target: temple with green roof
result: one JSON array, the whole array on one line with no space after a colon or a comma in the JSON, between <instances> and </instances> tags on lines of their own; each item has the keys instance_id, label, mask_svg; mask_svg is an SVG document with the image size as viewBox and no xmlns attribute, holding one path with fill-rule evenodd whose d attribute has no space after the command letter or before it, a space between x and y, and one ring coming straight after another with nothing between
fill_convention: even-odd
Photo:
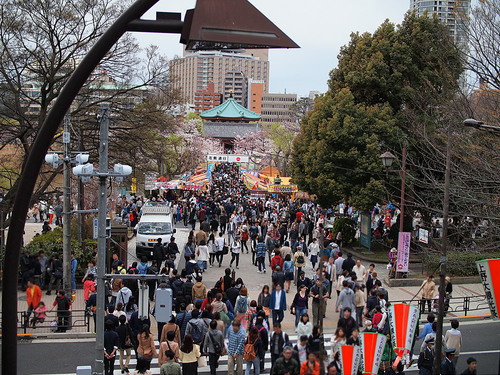
<instances>
[{"instance_id":1,"label":"temple with green roof","mask_svg":"<svg viewBox=\"0 0 500 375\"><path fill-rule=\"evenodd\" d=\"M234 147L234 141L237 136L243 137L250 133L262 131L261 115L250 110L237 103L231 96L223 103L216 107L201 113L200 116L203 121L203 131L205 136L215 138L220 140L224 147L224 152L231 152Z\"/></svg>"}]
</instances>

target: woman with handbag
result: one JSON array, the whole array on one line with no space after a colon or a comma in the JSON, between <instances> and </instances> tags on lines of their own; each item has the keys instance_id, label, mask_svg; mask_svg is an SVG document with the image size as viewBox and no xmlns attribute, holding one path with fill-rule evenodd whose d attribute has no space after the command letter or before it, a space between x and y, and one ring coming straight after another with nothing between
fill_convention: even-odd
<instances>
[{"instance_id":1,"label":"woman with handbag","mask_svg":"<svg viewBox=\"0 0 500 375\"><path fill-rule=\"evenodd\" d=\"M125 315L121 315L119 318L120 326L116 329L119 337L119 354L120 352L119 362L122 374L129 373L128 367L130 362L131 356L131 349L134 345L133 344L133 333L128 323ZM124 356L125 358L125 364L124 361Z\"/></svg>"},{"instance_id":2,"label":"woman with handbag","mask_svg":"<svg viewBox=\"0 0 500 375\"><path fill-rule=\"evenodd\" d=\"M160 367L165 363L166 363L168 359L165 355L166 350L170 350L174 353L174 357L173 360L178 363L179 357L179 346L175 340L175 332L170 330L167 334L167 340L160 343L159 352L158 363Z\"/></svg>"},{"instance_id":3,"label":"woman with handbag","mask_svg":"<svg viewBox=\"0 0 500 375\"><path fill-rule=\"evenodd\" d=\"M138 346L137 350L137 354L138 358L142 358L149 362L149 366L150 365L152 358L158 356L156 350L153 336L150 332L150 328L148 324L144 324L141 331L137 336Z\"/></svg>"},{"instance_id":4,"label":"woman with handbag","mask_svg":"<svg viewBox=\"0 0 500 375\"><path fill-rule=\"evenodd\" d=\"M189 334L187 334L184 339L183 344L180 349L179 357L182 365L182 372L185 374L194 375L198 375L198 360L200 356L199 346L193 343L193 337Z\"/></svg>"}]
</instances>

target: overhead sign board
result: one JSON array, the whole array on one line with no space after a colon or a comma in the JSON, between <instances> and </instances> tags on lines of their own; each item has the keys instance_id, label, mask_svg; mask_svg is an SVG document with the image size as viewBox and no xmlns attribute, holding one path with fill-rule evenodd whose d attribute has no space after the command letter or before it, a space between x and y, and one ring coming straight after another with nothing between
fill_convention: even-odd
<instances>
[{"instance_id":1,"label":"overhead sign board","mask_svg":"<svg viewBox=\"0 0 500 375\"><path fill-rule=\"evenodd\" d=\"M275 193L294 193L298 192L298 186L296 185L268 185L268 192Z\"/></svg>"},{"instance_id":2,"label":"overhead sign board","mask_svg":"<svg viewBox=\"0 0 500 375\"><path fill-rule=\"evenodd\" d=\"M247 155L225 154L207 154L207 161L210 162L234 163L249 163L249 156Z\"/></svg>"},{"instance_id":3,"label":"overhead sign board","mask_svg":"<svg viewBox=\"0 0 500 375\"><path fill-rule=\"evenodd\" d=\"M153 190L157 189L157 188L154 181L157 177L157 174L147 173L145 175L145 190Z\"/></svg>"}]
</instances>

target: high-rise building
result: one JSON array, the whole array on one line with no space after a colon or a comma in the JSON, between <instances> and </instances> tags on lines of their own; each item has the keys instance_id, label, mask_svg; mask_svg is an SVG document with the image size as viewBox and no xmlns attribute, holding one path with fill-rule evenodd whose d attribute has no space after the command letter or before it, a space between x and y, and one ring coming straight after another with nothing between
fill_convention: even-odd
<instances>
[{"instance_id":1,"label":"high-rise building","mask_svg":"<svg viewBox=\"0 0 500 375\"><path fill-rule=\"evenodd\" d=\"M215 92L214 88L214 84L215 83L211 82L201 91L195 93L195 98L194 102L195 108L195 113L199 114L210 109L214 108L222 103L222 94Z\"/></svg>"},{"instance_id":2,"label":"high-rise building","mask_svg":"<svg viewBox=\"0 0 500 375\"><path fill-rule=\"evenodd\" d=\"M450 33L457 45L466 46L466 39L463 26L462 17L467 15L470 13L471 5L471 0L436 0L432 1L426 0L410 0L410 11L416 11L417 15L422 16L426 10L429 15L436 14L440 20L448 26L450 30Z\"/></svg>"},{"instance_id":3,"label":"high-rise building","mask_svg":"<svg viewBox=\"0 0 500 375\"><path fill-rule=\"evenodd\" d=\"M226 77L230 73L234 76L233 72L239 72L246 78L250 78L256 80L262 80L264 83L264 91L267 92L269 88L269 62L267 59L267 50L253 50L255 51L232 52L210 51L185 52L183 57L171 60L170 65L170 70L173 86L180 89L186 101L190 103L194 102L196 92L201 92L209 83L214 82L214 91L226 95L225 89Z\"/></svg>"},{"instance_id":4,"label":"high-rise building","mask_svg":"<svg viewBox=\"0 0 500 375\"><path fill-rule=\"evenodd\" d=\"M268 123L272 123L288 121L295 121L294 116L290 108L293 104L297 102L297 94L264 93L262 96L262 122Z\"/></svg>"},{"instance_id":5,"label":"high-rise building","mask_svg":"<svg viewBox=\"0 0 500 375\"><path fill-rule=\"evenodd\" d=\"M224 88L223 93L225 98L233 97L235 101L243 107L247 107L247 79L242 71L228 71L225 75L224 84Z\"/></svg>"}]
</instances>

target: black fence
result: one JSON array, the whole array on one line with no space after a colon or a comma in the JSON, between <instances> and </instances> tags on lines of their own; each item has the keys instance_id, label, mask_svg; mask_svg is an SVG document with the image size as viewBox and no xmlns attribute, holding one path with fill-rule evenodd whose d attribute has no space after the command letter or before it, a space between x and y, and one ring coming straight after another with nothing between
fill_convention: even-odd
<instances>
[{"instance_id":1,"label":"black fence","mask_svg":"<svg viewBox=\"0 0 500 375\"><path fill-rule=\"evenodd\" d=\"M73 310L68 313L67 311L59 312L55 310L47 314L46 318L42 321L36 318L34 313L31 313L29 317L27 311L18 311L17 316L17 328L18 334L22 334L26 335L38 333L63 332L73 330L80 332L91 332L91 320L93 320L92 315L86 310Z\"/></svg>"},{"instance_id":2,"label":"black fence","mask_svg":"<svg viewBox=\"0 0 500 375\"><path fill-rule=\"evenodd\" d=\"M445 307L446 313L451 313L455 315L459 314L465 316L469 316L481 310L486 310L488 315L490 310L485 295L479 295L477 296L453 297L445 300ZM398 301L390 301L392 304L397 303L410 303L420 308L420 315L421 315L429 311L427 302L423 303L423 300L415 298L414 300L410 299ZM431 302L431 312L438 314L438 300L434 298Z\"/></svg>"}]
</instances>

